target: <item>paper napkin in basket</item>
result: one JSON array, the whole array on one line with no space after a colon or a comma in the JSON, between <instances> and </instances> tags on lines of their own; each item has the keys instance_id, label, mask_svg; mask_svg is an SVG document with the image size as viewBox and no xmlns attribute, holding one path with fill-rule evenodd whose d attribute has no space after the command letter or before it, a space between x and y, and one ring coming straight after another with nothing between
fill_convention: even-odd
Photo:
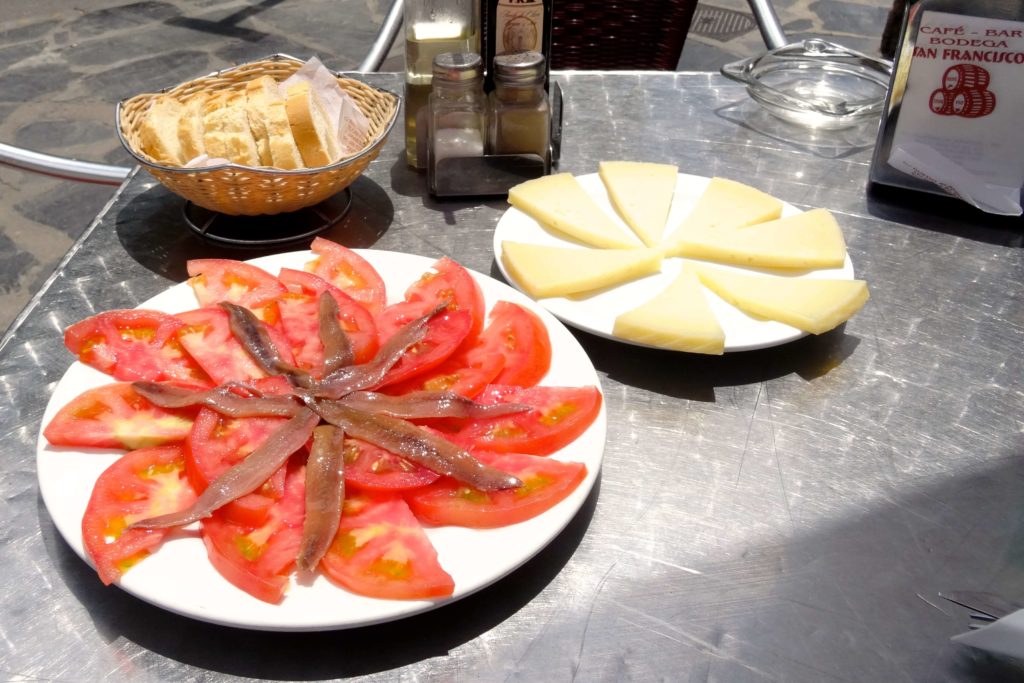
<instances>
[{"instance_id":1,"label":"paper napkin in basket","mask_svg":"<svg viewBox=\"0 0 1024 683\"><path fill-rule=\"evenodd\" d=\"M312 88L322 102L329 120L333 122L340 146L343 155L353 154L361 149L365 144L370 127L370 123L351 96L338 85L337 81L316 56L309 59L305 65L280 84L283 94L291 84L302 81L309 81Z\"/></svg>"}]
</instances>

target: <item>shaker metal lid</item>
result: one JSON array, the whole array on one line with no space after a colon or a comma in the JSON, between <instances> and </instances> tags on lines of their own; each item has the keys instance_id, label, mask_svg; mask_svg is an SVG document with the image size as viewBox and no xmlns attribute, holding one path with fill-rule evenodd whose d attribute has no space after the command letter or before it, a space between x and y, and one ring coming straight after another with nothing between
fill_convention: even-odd
<instances>
[{"instance_id":1,"label":"shaker metal lid","mask_svg":"<svg viewBox=\"0 0 1024 683\"><path fill-rule=\"evenodd\" d=\"M538 82L544 78L545 72L545 58L542 53L533 51L515 53L494 56L495 78L504 83L510 83L525 84Z\"/></svg>"},{"instance_id":2,"label":"shaker metal lid","mask_svg":"<svg viewBox=\"0 0 1024 683\"><path fill-rule=\"evenodd\" d=\"M482 61L480 55L475 53L453 53L441 53L434 58L432 70L433 76L448 81L467 81L482 77Z\"/></svg>"}]
</instances>

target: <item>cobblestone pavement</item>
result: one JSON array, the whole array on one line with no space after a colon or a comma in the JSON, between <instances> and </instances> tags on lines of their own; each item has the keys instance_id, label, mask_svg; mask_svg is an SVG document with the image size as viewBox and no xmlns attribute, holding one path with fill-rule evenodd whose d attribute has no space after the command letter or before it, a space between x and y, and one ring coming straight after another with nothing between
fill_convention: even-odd
<instances>
[{"instance_id":1,"label":"cobblestone pavement","mask_svg":"<svg viewBox=\"0 0 1024 683\"><path fill-rule=\"evenodd\" d=\"M384 0L78 0L3 0L0 4L0 142L67 157L128 166L131 160L118 144L113 125L114 104L122 98L166 86L237 63L280 52L304 58L316 53L333 69L354 69L368 50L390 3ZM0 166L0 330L5 329L50 275L66 251L113 194L113 187L64 181ZM832 35L837 42L875 54L891 0L775 0L774 4L790 39ZM722 63L763 52L764 46L744 0L710 0L699 7L679 65L679 70L717 70ZM382 67L387 72L403 68L400 40Z\"/></svg>"}]
</instances>

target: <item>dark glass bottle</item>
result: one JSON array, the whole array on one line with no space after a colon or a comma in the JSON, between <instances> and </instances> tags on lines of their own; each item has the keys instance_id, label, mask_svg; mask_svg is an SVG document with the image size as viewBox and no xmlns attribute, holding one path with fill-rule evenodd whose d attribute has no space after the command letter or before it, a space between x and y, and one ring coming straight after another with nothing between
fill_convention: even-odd
<instances>
[{"instance_id":1,"label":"dark glass bottle","mask_svg":"<svg viewBox=\"0 0 1024 683\"><path fill-rule=\"evenodd\" d=\"M547 90L552 40L551 34L553 0L484 0L486 10L482 13L483 45L486 75L485 91L493 90L493 60L496 55L511 54L528 51L539 52L544 55L546 67L544 85Z\"/></svg>"}]
</instances>

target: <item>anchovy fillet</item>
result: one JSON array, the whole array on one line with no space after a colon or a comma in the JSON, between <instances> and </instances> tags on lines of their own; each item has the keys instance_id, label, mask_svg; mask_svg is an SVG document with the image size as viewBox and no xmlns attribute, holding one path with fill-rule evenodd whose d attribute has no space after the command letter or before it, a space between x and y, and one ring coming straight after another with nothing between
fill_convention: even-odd
<instances>
[{"instance_id":1,"label":"anchovy fillet","mask_svg":"<svg viewBox=\"0 0 1024 683\"><path fill-rule=\"evenodd\" d=\"M170 384L144 381L132 382L133 390L155 405L165 408L181 408L199 405L203 405L229 417L273 416L290 417L295 415L304 408L289 396L265 396L259 395L247 397L234 393L229 385L223 385L214 389L196 391Z\"/></svg>"},{"instance_id":2,"label":"anchovy fillet","mask_svg":"<svg viewBox=\"0 0 1024 683\"><path fill-rule=\"evenodd\" d=\"M354 363L355 357L350 339L338 321L339 311L337 300L326 291L320 295L318 303L319 325L319 336L324 348L323 370L322 375L326 376L340 368L349 366Z\"/></svg>"},{"instance_id":3,"label":"anchovy fillet","mask_svg":"<svg viewBox=\"0 0 1024 683\"><path fill-rule=\"evenodd\" d=\"M343 397L338 401L349 408L383 414L398 418L409 419L450 417L459 418L481 418L526 412L532 410L532 406L510 403L482 404L454 392L448 391L435 392L421 391L395 396L369 391L357 391Z\"/></svg>"},{"instance_id":4,"label":"anchovy fillet","mask_svg":"<svg viewBox=\"0 0 1024 683\"><path fill-rule=\"evenodd\" d=\"M406 458L433 471L471 485L481 490L496 490L520 487L522 483L518 478L486 465L452 442L400 419L384 415L369 414L343 405L337 402L320 400L312 404L325 421L343 428L347 435L366 441Z\"/></svg>"},{"instance_id":5,"label":"anchovy fillet","mask_svg":"<svg viewBox=\"0 0 1024 683\"><path fill-rule=\"evenodd\" d=\"M344 431L333 426L325 425L316 428L313 433L313 443L307 463L305 475L305 516L297 563L299 568L306 571L314 570L328 549L336 534L340 521L345 492L344 471Z\"/></svg>"},{"instance_id":6,"label":"anchovy fillet","mask_svg":"<svg viewBox=\"0 0 1024 683\"><path fill-rule=\"evenodd\" d=\"M266 441L243 460L215 479L188 508L177 512L141 520L132 524L129 528L164 528L185 525L210 516L217 509L259 488L296 451L304 445L320 421L320 417L308 409L302 409L300 413L292 418L269 436Z\"/></svg>"}]
</instances>

